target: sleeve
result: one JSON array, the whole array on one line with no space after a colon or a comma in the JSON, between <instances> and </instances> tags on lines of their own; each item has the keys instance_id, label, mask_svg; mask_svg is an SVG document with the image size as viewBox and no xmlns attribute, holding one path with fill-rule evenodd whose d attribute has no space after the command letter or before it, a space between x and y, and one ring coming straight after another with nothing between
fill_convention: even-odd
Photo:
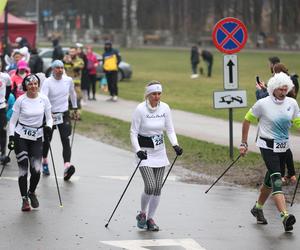
<instances>
[{"instance_id":1,"label":"sleeve","mask_svg":"<svg viewBox=\"0 0 300 250\"><path fill-rule=\"evenodd\" d=\"M52 128L53 124L53 120L51 110L51 105L49 100L45 95L44 97L45 109L44 113L45 111L46 125L51 128Z\"/></svg>"},{"instance_id":2,"label":"sleeve","mask_svg":"<svg viewBox=\"0 0 300 250\"><path fill-rule=\"evenodd\" d=\"M13 136L15 131L15 128L19 118L20 114L20 110L21 106L20 103L21 103L19 98L14 104L12 110L13 111L12 116L9 123L9 136Z\"/></svg>"},{"instance_id":3,"label":"sleeve","mask_svg":"<svg viewBox=\"0 0 300 250\"><path fill-rule=\"evenodd\" d=\"M120 63L122 59L120 54L119 51L116 51L117 61L118 66L119 64Z\"/></svg>"},{"instance_id":4,"label":"sleeve","mask_svg":"<svg viewBox=\"0 0 300 250\"><path fill-rule=\"evenodd\" d=\"M49 93L49 86L48 81L44 81L41 89L40 92L47 97L48 97Z\"/></svg>"},{"instance_id":5,"label":"sleeve","mask_svg":"<svg viewBox=\"0 0 300 250\"><path fill-rule=\"evenodd\" d=\"M74 87L74 83L72 79L70 77L70 80L69 93L72 105L73 110L74 109L75 109L79 108L77 106L77 97L76 92Z\"/></svg>"},{"instance_id":6,"label":"sleeve","mask_svg":"<svg viewBox=\"0 0 300 250\"><path fill-rule=\"evenodd\" d=\"M257 101L252 107L250 110L253 116L257 118L260 118L262 114L262 108L261 101Z\"/></svg>"},{"instance_id":7,"label":"sleeve","mask_svg":"<svg viewBox=\"0 0 300 250\"><path fill-rule=\"evenodd\" d=\"M296 101L295 102L295 106L293 116L293 121L292 119L293 126L299 129L300 127L300 112L299 107Z\"/></svg>"},{"instance_id":8,"label":"sleeve","mask_svg":"<svg viewBox=\"0 0 300 250\"><path fill-rule=\"evenodd\" d=\"M171 111L168 105L166 111L165 124L166 132L170 142L172 145L173 146L178 145L177 137L175 132L172 120Z\"/></svg>"},{"instance_id":9,"label":"sleeve","mask_svg":"<svg viewBox=\"0 0 300 250\"><path fill-rule=\"evenodd\" d=\"M130 131L130 137L133 148L135 152L137 152L141 150L140 146L138 142L138 138L139 130L141 124L142 118L141 112L137 107L133 114Z\"/></svg>"}]
</instances>

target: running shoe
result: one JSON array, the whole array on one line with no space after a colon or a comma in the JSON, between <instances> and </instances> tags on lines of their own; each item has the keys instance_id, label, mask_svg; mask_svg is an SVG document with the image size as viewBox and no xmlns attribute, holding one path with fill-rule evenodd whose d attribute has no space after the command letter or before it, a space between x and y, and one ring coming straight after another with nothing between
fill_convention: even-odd
<instances>
[{"instance_id":1,"label":"running shoe","mask_svg":"<svg viewBox=\"0 0 300 250\"><path fill-rule=\"evenodd\" d=\"M49 166L48 168L48 163L43 163L42 166L43 170L42 170L44 175L49 176L50 175Z\"/></svg>"},{"instance_id":2,"label":"running shoe","mask_svg":"<svg viewBox=\"0 0 300 250\"><path fill-rule=\"evenodd\" d=\"M34 208L38 208L39 206L39 202L37 198L35 193L31 193L29 190L28 194L28 198L29 198L31 202L31 206Z\"/></svg>"},{"instance_id":3,"label":"running shoe","mask_svg":"<svg viewBox=\"0 0 300 250\"><path fill-rule=\"evenodd\" d=\"M147 228L146 227L146 214L142 212L140 212L136 217L137 223L137 227L141 229Z\"/></svg>"},{"instance_id":4,"label":"running shoe","mask_svg":"<svg viewBox=\"0 0 300 250\"><path fill-rule=\"evenodd\" d=\"M159 231L159 228L155 223L153 219L149 219L149 221L148 219L146 223L147 225L147 230L150 231Z\"/></svg>"},{"instance_id":5,"label":"running shoe","mask_svg":"<svg viewBox=\"0 0 300 250\"><path fill-rule=\"evenodd\" d=\"M255 217L256 217L257 221L257 224L268 224L268 223L264 216L263 211L264 210L256 208L256 205L254 205L254 206L251 210L252 215Z\"/></svg>"},{"instance_id":6,"label":"running shoe","mask_svg":"<svg viewBox=\"0 0 300 250\"><path fill-rule=\"evenodd\" d=\"M75 167L72 165L69 166L69 167L65 169L64 174L64 180L66 181L70 179L71 177L75 172Z\"/></svg>"},{"instance_id":7,"label":"running shoe","mask_svg":"<svg viewBox=\"0 0 300 250\"><path fill-rule=\"evenodd\" d=\"M27 197L23 197L22 200L22 205L21 210L24 212L32 210L31 209L29 202Z\"/></svg>"},{"instance_id":8,"label":"running shoe","mask_svg":"<svg viewBox=\"0 0 300 250\"><path fill-rule=\"evenodd\" d=\"M293 226L296 222L296 219L294 215L290 214L286 216L285 217L283 221L284 228L286 232L291 231L293 230Z\"/></svg>"}]
</instances>

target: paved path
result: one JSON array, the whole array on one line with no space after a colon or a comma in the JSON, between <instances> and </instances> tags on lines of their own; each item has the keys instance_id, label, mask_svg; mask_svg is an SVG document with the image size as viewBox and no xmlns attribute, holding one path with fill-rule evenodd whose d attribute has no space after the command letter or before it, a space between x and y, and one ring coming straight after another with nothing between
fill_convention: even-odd
<instances>
[{"instance_id":1,"label":"paved path","mask_svg":"<svg viewBox=\"0 0 300 250\"><path fill-rule=\"evenodd\" d=\"M76 134L73 147L73 163L76 167L76 172L69 183L62 180L63 168L61 152L61 144L55 131L52 146L63 204L63 208L60 208L51 164L50 163L51 177L41 177L37 192L41 207L30 212L26 213L20 211L21 201L17 181L18 173L14 154L12 157L12 162L4 171L0 181L0 250L30 249L37 250L101 249L106 250L118 250L122 249L139 250L212 250L266 250L297 249L300 244L300 226L296 223L293 233L284 233L280 218L271 200L266 204L265 215L269 221L269 225L257 225L249 211L256 199L257 192L241 188L216 186L206 196L204 192L209 186L183 183L168 179L162 191L162 199L155 218L162 231L157 232L148 232L137 229L135 219L140 203L140 195L143 189L143 183L139 171L135 176L107 229L104 226L124 189L135 167L132 153ZM289 210L295 214L296 218L300 218L300 204L296 204Z\"/></svg>"},{"instance_id":2,"label":"paved path","mask_svg":"<svg viewBox=\"0 0 300 250\"><path fill-rule=\"evenodd\" d=\"M175 128L177 133L186 136L222 145L229 145L229 122L222 119L215 118L173 109L172 114ZM85 110L116 118L125 121L131 121L132 114L138 103L133 101L129 101L121 99L117 102L112 102L106 101L109 97L102 95L97 95L97 101L89 101L88 104L83 108ZM291 135L291 147L295 160L300 161L300 136ZM237 147L240 145L241 138L242 124L238 122L233 122L233 138L234 146ZM254 142L257 134L257 126L252 125L250 128L248 142L250 151L259 152L259 151Z\"/></svg>"}]
</instances>

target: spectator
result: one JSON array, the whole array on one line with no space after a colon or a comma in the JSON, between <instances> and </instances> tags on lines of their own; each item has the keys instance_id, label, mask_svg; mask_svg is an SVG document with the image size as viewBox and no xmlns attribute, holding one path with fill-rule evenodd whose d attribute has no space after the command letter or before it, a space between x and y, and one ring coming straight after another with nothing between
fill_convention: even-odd
<instances>
[{"instance_id":1,"label":"spectator","mask_svg":"<svg viewBox=\"0 0 300 250\"><path fill-rule=\"evenodd\" d=\"M17 69L15 73L11 76L11 90L15 97L17 100L17 98L25 93L22 84L23 80L26 76L30 74L30 68L29 70L28 65L25 61L21 60L20 60L17 65Z\"/></svg>"},{"instance_id":2,"label":"spectator","mask_svg":"<svg viewBox=\"0 0 300 250\"><path fill-rule=\"evenodd\" d=\"M52 42L53 48L52 61L59 60L63 60L64 56L63 50L62 49L60 45L59 46L59 41L58 39L54 39Z\"/></svg>"},{"instance_id":3,"label":"spectator","mask_svg":"<svg viewBox=\"0 0 300 250\"><path fill-rule=\"evenodd\" d=\"M83 44L79 43L76 43L78 57L82 59L84 63L84 65L82 69L81 82L81 89L83 98L82 105L85 105L87 101L88 97L88 87L89 83L88 76L88 68L87 70L88 64L88 60L86 55L83 50Z\"/></svg>"},{"instance_id":4,"label":"spectator","mask_svg":"<svg viewBox=\"0 0 300 250\"><path fill-rule=\"evenodd\" d=\"M212 73L213 59L213 55L210 51L206 50L200 50L200 54L203 60L207 65L207 77L211 77ZM204 71L200 69L200 73L202 74L203 72Z\"/></svg>"},{"instance_id":5,"label":"spectator","mask_svg":"<svg viewBox=\"0 0 300 250\"><path fill-rule=\"evenodd\" d=\"M199 54L198 47L194 45L193 47L192 45L191 52L191 59L192 73L191 78L193 79L199 77L198 70L197 70L199 62L200 62L199 58Z\"/></svg>"},{"instance_id":6,"label":"spectator","mask_svg":"<svg viewBox=\"0 0 300 250\"><path fill-rule=\"evenodd\" d=\"M90 95L90 91L92 87L92 93L93 97L92 100L96 100L95 96L96 92L96 75L97 71L96 69L99 64L99 63L96 56L93 52L93 50L91 46L89 46L87 47L87 51L88 67L87 65L88 73L89 84L88 89L88 99L91 100Z\"/></svg>"},{"instance_id":7,"label":"spectator","mask_svg":"<svg viewBox=\"0 0 300 250\"><path fill-rule=\"evenodd\" d=\"M36 48L32 49L30 58L29 62L29 66L32 74L33 73L35 74L38 73L43 72L43 61L41 57L40 57Z\"/></svg>"},{"instance_id":8,"label":"spectator","mask_svg":"<svg viewBox=\"0 0 300 250\"><path fill-rule=\"evenodd\" d=\"M106 41L105 43L104 52L102 56L103 60L103 68L107 79L109 92L110 92L111 97L109 100L116 102L118 98L118 84L117 86L118 80L118 66L121 60L121 57L118 50L113 49L111 41Z\"/></svg>"}]
</instances>

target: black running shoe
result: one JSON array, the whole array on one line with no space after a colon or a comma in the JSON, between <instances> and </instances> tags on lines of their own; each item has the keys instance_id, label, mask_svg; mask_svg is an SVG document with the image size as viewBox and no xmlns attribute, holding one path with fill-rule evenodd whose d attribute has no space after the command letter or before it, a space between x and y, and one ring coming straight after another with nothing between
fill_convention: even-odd
<instances>
[{"instance_id":1,"label":"black running shoe","mask_svg":"<svg viewBox=\"0 0 300 250\"><path fill-rule=\"evenodd\" d=\"M153 219L149 219L149 221L148 219L146 223L147 225L147 230L150 231L159 231L159 228L155 223Z\"/></svg>"},{"instance_id":2,"label":"black running shoe","mask_svg":"<svg viewBox=\"0 0 300 250\"><path fill-rule=\"evenodd\" d=\"M251 210L252 215L255 217L256 217L257 221L257 224L268 224L268 223L264 216L263 211L264 210L256 208L256 205L254 205L254 206Z\"/></svg>"},{"instance_id":3,"label":"black running shoe","mask_svg":"<svg viewBox=\"0 0 300 250\"><path fill-rule=\"evenodd\" d=\"M66 181L70 179L71 177L75 172L75 167L72 165L69 166L69 167L65 169L64 174L64 180Z\"/></svg>"},{"instance_id":4,"label":"black running shoe","mask_svg":"<svg viewBox=\"0 0 300 250\"><path fill-rule=\"evenodd\" d=\"M39 206L39 202L37 198L35 193L31 193L29 190L28 195L29 200L30 198L31 206L34 208L38 208Z\"/></svg>"},{"instance_id":5,"label":"black running shoe","mask_svg":"<svg viewBox=\"0 0 300 250\"><path fill-rule=\"evenodd\" d=\"M21 210L24 212L32 210L31 209L29 202L27 197L23 197L22 200L22 205Z\"/></svg>"},{"instance_id":6,"label":"black running shoe","mask_svg":"<svg viewBox=\"0 0 300 250\"><path fill-rule=\"evenodd\" d=\"M293 225L296 223L296 219L294 215L290 214L286 216L283 221L284 228L286 232L294 230L293 229Z\"/></svg>"}]
</instances>

